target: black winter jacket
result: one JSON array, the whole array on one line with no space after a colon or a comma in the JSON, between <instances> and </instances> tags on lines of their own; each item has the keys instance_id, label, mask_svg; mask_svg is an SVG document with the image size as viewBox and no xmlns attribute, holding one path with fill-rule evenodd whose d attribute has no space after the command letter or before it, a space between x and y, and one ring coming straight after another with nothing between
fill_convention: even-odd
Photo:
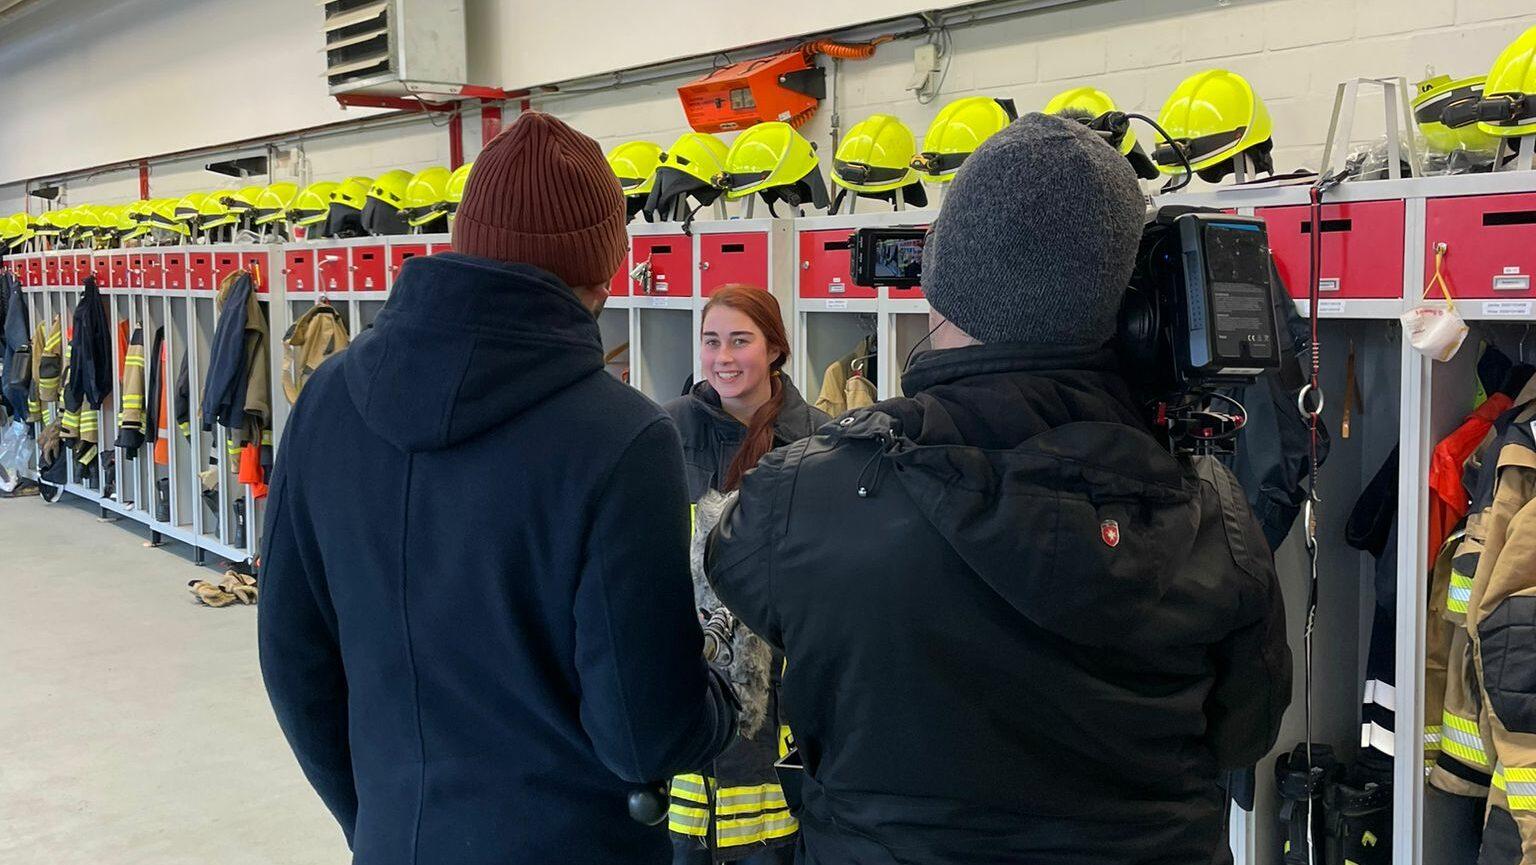
<instances>
[{"instance_id":1,"label":"black winter jacket","mask_svg":"<svg viewBox=\"0 0 1536 865\"><path fill-rule=\"evenodd\" d=\"M31 332L25 294L15 276L7 271L0 271L0 304L5 308L0 317L0 399L10 406L9 410L13 417L23 419L27 416L27 397L30 380L30 348Z\"/></svg>"},{"instance_id":2,"label":"black winter jacket","mask_svg":"<svg viewBox=\"0 0 1536 865\"><path fill-rule=\"evenodd\" d=\"M642 826L627 815L629 791L706 765L734 736L734 703L701 658L702 634L693 610L687 545L688 509L677 433L660 408L604 372L599 326L563 283L538 268L445 254L408 261L374 327L320 367L302 393L284 433L267 512L258 639L263 673L278 719L308 778L340 821L359 865L504 865L508 863L667 863L671 848L665 827Z\"/></svg>"},{"instance_id":3,"label":"black winter jacket","mask_svg":"<svg viewBox=\"0 0 1536 865\"><path fill-rule=\"evenodd\" d=\"M86 276L81 297L73 313L67 376L64 388L64 401L72 410L82 408L99 409L112 390L114 366L111 325L108 319L105 299L100 293L95 276Z\"/></svg>"},{"instance_id":4,"label":"black winter jacket","mask_svg":"<svg viewBox=\"0 0 1536 865\"><path fill-rule=\"evenodd\" d=\"M722 600L750 627L788 654L781 701L807 767L800 820L809 863L1029 863L1033 865L1181 865L1226 861L1218 768L1250 766L1271 748L1289 699L1291 668L1281 595L1266 542L1230 472L1213 460L1174 458L1148 434L1109 353L990 345L922 354L902 381L908 395L844 417L809 440L770 453L744 481L739 500L713 536L706 569Z\"/></svg>"},{"instance_id":5,"label":"black winter jacket","mask_svg":"<svg viewBox=\"0 0 1536 865\"><path fill-rule=\"evenodd\" d=\"M695 502L711 489L719 489L746 434L746 427L723 408L719 396L708 382L700 382L692 387L689 394L667 402L663 407L676 425L681 438L688 477L689 499ZM782 380L785 389L784 400L774 427L775 446L782 446L809 436L831 419L825 413L806 403L797 388L785 376Z\"/></svg>"}]
</instances>

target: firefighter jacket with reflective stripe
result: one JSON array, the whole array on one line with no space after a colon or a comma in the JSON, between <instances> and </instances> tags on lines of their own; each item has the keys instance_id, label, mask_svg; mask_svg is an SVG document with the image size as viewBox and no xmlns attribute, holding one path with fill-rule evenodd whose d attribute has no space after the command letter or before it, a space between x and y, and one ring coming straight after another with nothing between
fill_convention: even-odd
<instances>
[{"instance_id":1,"label":"firefighter jacket with reflective stripe","mask_svg":"<svg viewBox=\"0 0 1536 865\"><path fill-rule=\"evenodd\" d=\"M351 341L345 324L335 307L323 302L312 307L290 326L284 337L283 378L282 384L285 396L290 404L295 403L304 385L325 359L346 349Z\"/></svg>"},{"instance_id":2,"label":"firefighter jacket with reflective stripe","mask_svg":"<svg viewBox=\"0 0 1536 865\"><path fill-rule=\"evenodd\" d=\"M100 440L100 408L113 387L112 334L103 299L94 276L86 276L81 298L74 311L69 339L66 348L64 390L64 439L77 439L76 456L82 465L89 465L96 457Z\"/></svg>"},{"instance_id":3,"label":"firefighter jacket with reflective stripe","mask_svg":"<svg viewBox=\"0 0 1536 865\"><path fill-rule=\"evenodd\" d=\"M142 328L136 328L127 342L127 352L123 361L122 384L119 397L121 411L118 419L119 427L115 447L124 450L127 458L134 458L145 439L146 401L146 362Z\"/></svg>"},{"instance_id":4,"label":"firefighter jacket with reflective stripe","mask_svg":"<svg viewBox=\"0 0 1536 865\"><path fill-rule=\"evenodd\" d=\"M42 347L33 353L34 372L33 379L37 394L37 401L41 404L50 404L58 401L63 367L62 342L62 333L59 316L55 315L49 325L39 323L34 338L33 345Z\"/></svg>"},{"instance_id":5,"label":"firefighter jacket with reflective stripe","mask_svg":"<svg viewBox=\"0 0 1536 865\"><path fill-rule=\"evenodd\" d=\"M1536 417L1526 416L1511 425L1498 444L1494 500L1484 517L1484 547L1479 559L1466 618L1485 705L1494 770L1485 843L1505 850L1510 827L1518 830L1521 865L1536 863ZM1513 818L1505 822L1499 810Z\"/></svg>"},{"instance_id":6,"label":"firefighter jacket with reflective stripe","mask_svg":"<svg viewBox=\"0 0 1536 865\"><path fill-rule=\"evenodd\" d=\"M1529 381L1513 401L1513 406L1497 417L1466 461L1461 488L1473 490L1461 541L1457 544L1448 573L1443 574L1445 599L1441 617L1452 626L1448 641L1431 641L1427 646L1426 669L1445 668L1440 716L1425 715L1426 735L1432 726L1440 725L1440 749L1429 777L1430 784L1448 793L1475 798L1488 797L1494 769L1489 742L1488 721L1475 668L1467 620L1475 576L1486 541L1486 521L1494 500L1498 441L1516 420L1531 412L1531 406L1536 403L1536 381ZM1444 645L1443 661L1435 654Z\"/></svg>"}]
</instances>

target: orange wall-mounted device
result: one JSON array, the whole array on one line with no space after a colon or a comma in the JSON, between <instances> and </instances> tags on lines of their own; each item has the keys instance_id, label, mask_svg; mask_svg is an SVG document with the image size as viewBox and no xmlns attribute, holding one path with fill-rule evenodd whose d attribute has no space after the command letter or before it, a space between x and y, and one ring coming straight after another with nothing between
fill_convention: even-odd
<instances>
[{"instance_id":1,"label":"orange wall-mounted device","mask_svg":"<svg viewBox=\"0 0 1536 865\"><path fill-rule=\"evenodd\" d=\"M797 50L769 57L740 62L714 70L702 78L681 86L678 91L689 124L695 131L711 133L737 131L762 122L783 121L797 127L808 121L825 95L825 74L804 51Z\"/></svg>"}]
</instances>

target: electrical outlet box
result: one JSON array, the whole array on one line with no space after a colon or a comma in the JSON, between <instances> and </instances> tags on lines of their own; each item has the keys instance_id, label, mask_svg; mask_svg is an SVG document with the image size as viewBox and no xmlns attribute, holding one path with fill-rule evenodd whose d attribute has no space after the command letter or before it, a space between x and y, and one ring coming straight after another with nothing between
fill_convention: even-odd
<instances>
[{"instance_id":1,"label":"electrical outlet box","mask_svg":"<svg viewBox=\"0 0 1536 865\"><path fill-rule=\"evenodd\" d=\"M939 45L932 43L925 43L914 48L913 73L906 89L924 97L931 96L936 76L940 68L940 56Z\"/></svg>"}]
</instances>

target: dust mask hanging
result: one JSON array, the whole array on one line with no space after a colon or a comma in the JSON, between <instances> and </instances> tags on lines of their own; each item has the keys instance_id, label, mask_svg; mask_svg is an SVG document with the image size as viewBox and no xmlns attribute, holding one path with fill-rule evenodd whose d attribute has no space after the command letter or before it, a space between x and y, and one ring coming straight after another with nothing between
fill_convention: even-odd
<instances>
[{"instance_id":1,"label":"dust mask hanging","mask_svg":"<svg viewBox=\"0 0 1536 865\"><path fill-rule=\"evenodd\" d=\"M1448 304L1445 308L1420 306L1402 314L1400 320L1407 338L1414 349L1436 361L1447 362L1457 353L1469 332L1468 326L1458 312L1448 285L1442 275L1441 268L1447 248L1442 244L1436 249L1435 272L1424 294L1437 285Z\"/></svg>"}]
</instances>

